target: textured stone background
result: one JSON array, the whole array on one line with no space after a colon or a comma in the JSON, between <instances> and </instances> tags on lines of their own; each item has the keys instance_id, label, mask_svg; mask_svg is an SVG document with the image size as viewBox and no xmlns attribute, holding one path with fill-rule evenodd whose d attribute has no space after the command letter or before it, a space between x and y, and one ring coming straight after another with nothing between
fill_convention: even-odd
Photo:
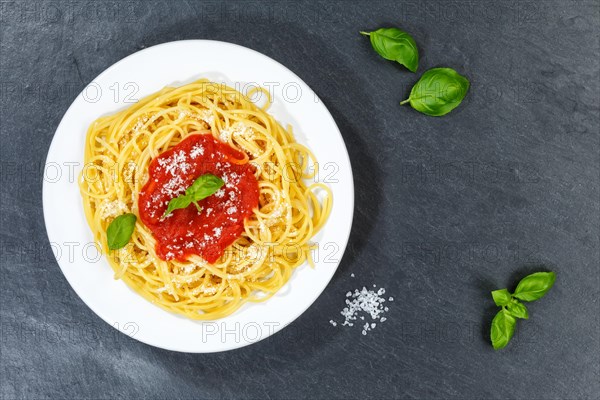
<instances>
[{"instance_id":1,"label":"textured stone background","mask_svg":"<svg viewBox=\"0 0 600 400\"><path fill-rule=\"evenodd\" d=\"M208 2L1 2L0 29L1 102L0 117L1 146L0 395L4 398L270 397L359 398L596 398L600 392L599 257L599 5L597 1L458 1ZM155 349L122 335L94 315L72 291L55 262L44 229L41 192L44 160L58 122L79 91L108 66L139 49L168 41L198 38L224 40L253 48L281 62L305 80L326 103L343 133L353 164L356 188L355 224L346 254L332 283L310 309L281 333L250 347L222 354L188 355ZM398 105L418 77L376 56L358 31L396 24L414 35L422 54L419 73L434 66L451 66L468 76L472 84L466 103L445 118L430 118ZM558 282L546 298L530 306L531 319L519 324L515 339L504 351L494 352L489 344L488 327L495 310L488 291L515 284L525 273L548 268L557 272ZM363 337L358 329L333 328L327 321L338 316L347 290L374 284L384 286L395 299L387 322Z\"/></svg>"}]
</instances>

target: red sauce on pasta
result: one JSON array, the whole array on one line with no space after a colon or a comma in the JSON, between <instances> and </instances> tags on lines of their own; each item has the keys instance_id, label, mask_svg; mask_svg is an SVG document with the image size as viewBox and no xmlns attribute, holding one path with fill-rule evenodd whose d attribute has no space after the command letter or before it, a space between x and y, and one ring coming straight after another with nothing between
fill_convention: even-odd
<instances>
[{"instance_id":1,"label":"red sauce on pasta","mask_svg":"<svg viewBox=\"0 0 600 400\"><path fill-rule=\"evenodd\" d=\"M245 154L215 139L209 134L196 134L188 137L172 148L162 153L152 160L149 167L149 178L139 195L138 206L141 221L149 228L156 240L156 253L161 259L184 261L192 254L199 255L210 263L215 263L224 252L244 231L244 219L252 215L252 210L258 207L258 183L254 175L254 167L248 163L248 159ZM223 179L225 185L214 194L197 203L202 208L200 212L193 204L184 209L177 209L164 218L164 214L171 199L185 193L187 189L200 175L211 173Z\"/></svg>"}]
</instances>

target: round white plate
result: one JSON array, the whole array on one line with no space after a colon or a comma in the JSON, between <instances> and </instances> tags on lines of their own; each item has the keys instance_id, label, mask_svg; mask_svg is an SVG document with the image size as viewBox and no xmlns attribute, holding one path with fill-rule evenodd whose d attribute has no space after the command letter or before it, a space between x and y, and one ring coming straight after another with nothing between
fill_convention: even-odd
<instances>
[{"instance_id":1,"label":"round white plate","mask_svg":"<svg viewBox=\"0 0 600 400\"><path fill-rule=\"evenodd\" d=\"M280 330L297 318L314 302L330 281L341 259L349 237L353 215L354 193L351 165L341 134L328 110L311 89L297 76L281 64L255 51L230 43L202 40L192 40L167 43L142 50L114 64L90 83L68 109L57 129L46 160L43 188L43 207L47 233L60 268L77 294L101 318L122 332L145 343L165 349L186 352L217 352L241 347L261 340ZM204 322L193 321L158 308L128 288L122 281L113 279L113 272L105 258L93 245L93 237L85 219L76 177L83 167L84 138L89 124L100 116L114 113L168 85L181 85L200 78L226 83L245 93L257 84L271 89L274 100L269 111L283 125L291 124L298 141L308 146L320 162L318 178L332 189L334 201L333 209L325 228L312 240L319 245L314 254L316 269L305 265L297 269L290 280L275 296L263 303L247 303L232 315L219 320Z\"/></svg>"}]
</instances>

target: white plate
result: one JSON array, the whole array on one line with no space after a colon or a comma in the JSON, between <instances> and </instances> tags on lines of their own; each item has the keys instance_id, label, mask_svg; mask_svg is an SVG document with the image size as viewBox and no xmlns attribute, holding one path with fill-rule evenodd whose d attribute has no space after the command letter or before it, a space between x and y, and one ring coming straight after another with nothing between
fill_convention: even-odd
<instances>
[{"instance_id":1,"label":"white plate","mask_svg":"<svg viewBox=\"0 0 600 400\"><path fill-rule=\"evenodd\" d=\"M112 326L142 342L166 349L185 352L217 352L241 347L261 340L280 330L301 315L318 297L333 276L347 244L353 216L354 192L350 161L341 135L330 113L311 89L297 76L281 64L255 51L229 43L201 40L192 40L167 43L142 50L116 63L101 74L80 94L67 111L57 129L47 156L43 188L43 207L47 233L61 270L77 294L95 313ZM94 249L92 232L86 223L76 178L83 165L84 138L89 124L98 117L124 109L134 102L168 85L181 85L203 77L235 86L244 91L252 87L251 83L270 87L275 99L269 111L284 126L291 124L298 140L314 152L320 164L319 180L327 183L333 191L333 210L325 227L313 240L320 245L316 255L316 269L305 265L296 270L288 283L274 296L262 304L247 303L231 316L211 322L197 322L165 311L153 305L127 287L122 281L113 279L113 272L105 258ZM316 327L325 321L315 321Z\"/></svg>"}]
</instances>

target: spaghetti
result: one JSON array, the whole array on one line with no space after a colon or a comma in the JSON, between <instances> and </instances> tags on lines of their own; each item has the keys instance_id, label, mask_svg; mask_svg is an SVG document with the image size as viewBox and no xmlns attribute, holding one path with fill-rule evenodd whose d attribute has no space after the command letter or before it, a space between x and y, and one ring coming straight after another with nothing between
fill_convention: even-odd
<instances>
[{"instance_id":1,"label":"spaghetti","mask_svg":"<svg viewBox=\"0 0 600 400\"><path fill-rule=\"evenodd\" d=\"M232 88L203 79L180 87L167 87L118 113L97 119L89 128L85 142L84 165L79 182L86 217L97 243L107 254L116 279L121 279L135 291L151 302L167 310L193 319L208 320L221 318L235 312L243 303L264 301L278 291L289 279L294 269L308 261L312 266L311 251L315 245L309 241L324 225L332 207L332 193L326 185L315 181L318 163L311 151L295 141L291 128L285 129L266 111L271 101L268 91L259 88L245 96ZM140 219L140 194L149 179L149 169L153 160L195 135L209 135L244 157L239 163L250 163L258 185L258 206L244 219L241 233L212 264L197 254L190 254L185 260L157 255L157 240L153 233ZM112 220L123 213L133 213L139 218L128 246L108 253L106 230ZM267 94L266 107L258 107L248 98L258 92ZM205 222L210 225L212 220L207 214Z\"/></svg>"}]
</instances>

